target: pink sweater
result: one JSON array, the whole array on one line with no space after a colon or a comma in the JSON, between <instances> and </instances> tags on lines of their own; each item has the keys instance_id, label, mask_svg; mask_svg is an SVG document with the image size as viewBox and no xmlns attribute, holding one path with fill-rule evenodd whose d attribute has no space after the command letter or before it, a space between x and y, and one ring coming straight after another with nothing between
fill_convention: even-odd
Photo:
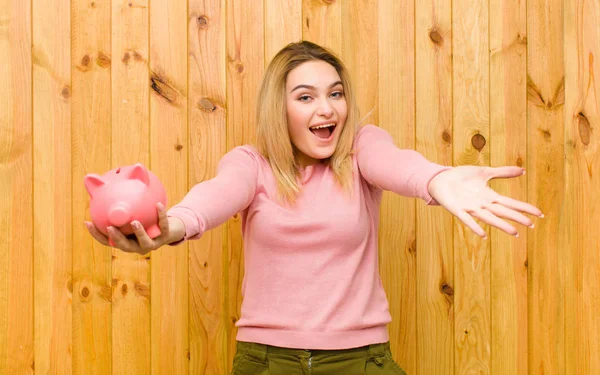
<instances>
[{"instance_id":1,"label":"pink sweater","mask_svg":"<svg viewBox=\"0 0 600 375\"><path fill-rule=\"evenodd\" d=\"M181 202L168 211L168 215L181 218L186 226L185 240L197 239L206 231L221 225L236 213L241 212L244 244L245 274L242 285L243 297L240 320L235 324L238 328L237 340L292 348L315 349L344 349L389 341L387 325L391 320L386 296L380 278L378 266L378 238L379 210L383 189L406 196L423 198L428 204L437 204L428 193L427 185L434 176L447 168L430 162L415 151L398 149L387 131L372 125L360 128L355 138L355 147L359 151L353 158L354 176L353 180L354 194L351 198L336 184L332 171L324 164L309 165L302 172L302 192L293 208L285 208L276 202L276 183L268 162L251 146L236 147L220 160L217 177L195 185Z\"/></svg>"}]
</instances>

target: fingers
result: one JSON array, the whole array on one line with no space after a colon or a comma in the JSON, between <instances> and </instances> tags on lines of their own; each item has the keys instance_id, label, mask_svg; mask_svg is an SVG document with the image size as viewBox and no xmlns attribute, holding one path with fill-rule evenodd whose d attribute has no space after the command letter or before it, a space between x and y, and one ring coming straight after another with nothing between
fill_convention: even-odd
<instances>
[{"instance_id":1,"label":"fingers","mask_svg":"<svg viewBox=\"0 0 600 375\"><path fill-rule=\"evenodd\" d=\"M533 227L533 223L531 219L524 215L518 212L506 207L499 204L489 204L482 207L487 210L496 216L510 220L521 224L528 227Z\"/></svg>"},{"instance_id":2,"label":"fingers","mask_svg":"<svg viewBox=\"0 0 600 375\"><path fill-rule=\"evenodd\" d=\"M463 223L475 233L480 236L487 239L487 235L485 231L471 216L470 214L465 211L460 211L455 213L455 216L460 219Z\"/></svg>"},{"instance_id":3,"label":"fingers","mask_svg":"<svg viewBox=\"0 0 600 375\"><path fill-rule=\"evenodd\" d=\"M518 233L516 229L511 225L505 221L499 218L491 212L486 209L477 209L479 210L474 210L469 213L476 218L487 224L491 225L509 234L518 237Z\"/></svg>"},{"instance_id":4,"label":"fingers","mask_svg":"<svg viewBox=\"0 0 600 375\"><path fill-rule=\"evenodd\" d=\"M95 239L102 244L106 246L110 246L109 243L108 237L103 234L100 232L98 230L92 222L84 221L85 224L87 229L94 239Z\"/></svg>"},{"instance_id":5,"label":"fingers","mask_svg":"<svg viewBox=\"0 0 600 375\"><path fill-rule=\"evenodd\" d=\"M108 229L109 235L109 239L114 242L114 247L118 248L126 252L137 253L143 255L147 254L148 250L141 248L136 241L127 238L121 231L111 226Z\"/></svg>"},{"instance_id":6,"label":"fingers","mask_svg":"<svg viewBox=\"0 0 600 375\"><path fill-rule=\"evenodd\" d=\"M169 232L169 224L167 216L167 213L163 204L159 202L156 204L158 215L158 225L161 232L161 236L166 236Z\"/></svg>"},{"instance_id":7,"label":"fingers","mask_svg":"<svg viewBox=\"0 0 600 375\"><path fill-rule=\"evenodd\" d=\"M135 221L131 223L134 233L138 239L139 245L143 250L147 252L155 249L155 241L149 237L146 231L140 222Z\"/></svg>"},{"instance_id":8,"label":"fingers","mask_svg":"<svg viewBox=\"0 0 600 375\"><path fill-rule=\"evenodd\" d=\"M511 198L499 195L494 199L494 203L498 203L513 210L523 212L542 218L544 217L542 211L538 208L528 203L524 202Z\"/></svg>"}]
</instances>

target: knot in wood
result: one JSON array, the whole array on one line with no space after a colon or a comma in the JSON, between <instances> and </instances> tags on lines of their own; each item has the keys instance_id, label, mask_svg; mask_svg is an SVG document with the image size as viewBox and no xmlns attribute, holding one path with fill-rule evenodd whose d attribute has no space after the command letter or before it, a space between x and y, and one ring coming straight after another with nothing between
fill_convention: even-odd
<instances>
[{"instance_id":1,"label":"knot in wood","mask_svg":"<svg viewBox=\"0 0 600 375\"><path fill-rule=\"evenodd\" d=\"M203 15L197 18L197 24L200 29L204 29L208 28L208 18L204 15Z\"/></svg>"},{"instance_id":2,"label":"knot in wood","mask_svg":"<svg viewBox=\"0 0 600 375\"><path fill-rule=\"evenodd\" d=\"M61 95L64 99L68 99L70 96L70 90L69 86L64 86L62 90L61 91Z\"/></svg>"},{"instance_id":3,"label":"knot in wood","mask_svg":"<svg viewBox=\"0 0 600 375\"><path fill-rule=\"evenodd\" d=\"M444 142L451 144L452 142L452 138L451 134L447 131L445 130L442 134L442 138Z\"/></svg>"},{"instance_id":4,"label":"knot in wood","mask_svg":"<svg viewBox=\"0 0 600 375\"><path fill-rule=\"evenodd\" d=\"M432 30L431 32L430 30L429 36L433 43L440 45L443 43L443 38L441 34L436 30Z\"/></svg>"},{"instance_id":5,"label":"knot in wood","mask_svg":"<svg viewBox=\"0 0 600 375\"><path fill-rule=\"evenodd\" d=\"M208 98L201 98L198 103L198 108L206 112L214 112L217 108L215 104Z\"/></svg>"},{"instance_id":6,"label":"knot in wood","mask_svg":"<svg viewBox=\"0 0 600 375\"><path fill-rule=\"evenodd\" d=\"M471 142L473 146L476 150L481 151L486 144L486 140L485 137L480 134L475 134L472 138Z\"/></svg>"}]
</instances>

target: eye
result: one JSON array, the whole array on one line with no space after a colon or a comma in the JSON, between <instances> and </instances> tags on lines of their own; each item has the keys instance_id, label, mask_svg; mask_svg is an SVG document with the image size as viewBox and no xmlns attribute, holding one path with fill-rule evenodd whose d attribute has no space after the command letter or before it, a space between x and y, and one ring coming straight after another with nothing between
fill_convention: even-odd
<instances>
[{"instance_id":1,"label":"eye","mask_svg":"<svg viewBox=\"0 0 600 375\"><path fill-rule=\"evenodd\" d=\"M340 98L343 97L343 93L341 92L335 92L331 94L332 96L336 98Z\"/></svg>"},{"instance_id":2,"label":"eye","mask_svg":"<svg viewBox=\"0 0 600 375\"><path fill-rule=\"evenodd\" d=\"M299 97L298 100L306 102L304 101L308 101L309 98L310 100L310 96L308 95L303 95Z\"/></svg>"}]
</instances>

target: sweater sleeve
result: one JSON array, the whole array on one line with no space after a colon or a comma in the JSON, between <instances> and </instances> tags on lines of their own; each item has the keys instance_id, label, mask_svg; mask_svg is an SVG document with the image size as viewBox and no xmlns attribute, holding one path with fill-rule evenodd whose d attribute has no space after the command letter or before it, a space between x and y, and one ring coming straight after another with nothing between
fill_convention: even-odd
<instances>
[{"instance_id":1,"label":"sweater sleeve","mask_svg":"<svg viewBox=\"0 0 600 375\"><path fill-rule=\"evenodd\" d=\"M428 192L428 184L436 175L451 168L436 164L429 161L419 153L413 150L401 149L395 146L393 139L390 134L383 129L373 125L365 125L358 131L356 139L357 159L359 170L364 179L370 184L380 189L391 191L404 196L421 198L429 205L438 205Z\"/></svg>"},{"instance_id":2,"label":"sweater sleeve","mask_svg":"<svg viewBox=\"0 0 600 375\"><path fill-rule=\"evenodd\" d=\"M254 198L257 184L258 168L258 161L250 149L244 146L234 148L220 160L217 170L217 174L214 178L196 184L179 203L167 211L167 217L177 217L183 221L185 228L185 235L183 239L169 245L173 246L177 245L186 240L192 240L199 239L203 233L224 223L232 216L248 207Z\"/></svg>"}]
</instances>

